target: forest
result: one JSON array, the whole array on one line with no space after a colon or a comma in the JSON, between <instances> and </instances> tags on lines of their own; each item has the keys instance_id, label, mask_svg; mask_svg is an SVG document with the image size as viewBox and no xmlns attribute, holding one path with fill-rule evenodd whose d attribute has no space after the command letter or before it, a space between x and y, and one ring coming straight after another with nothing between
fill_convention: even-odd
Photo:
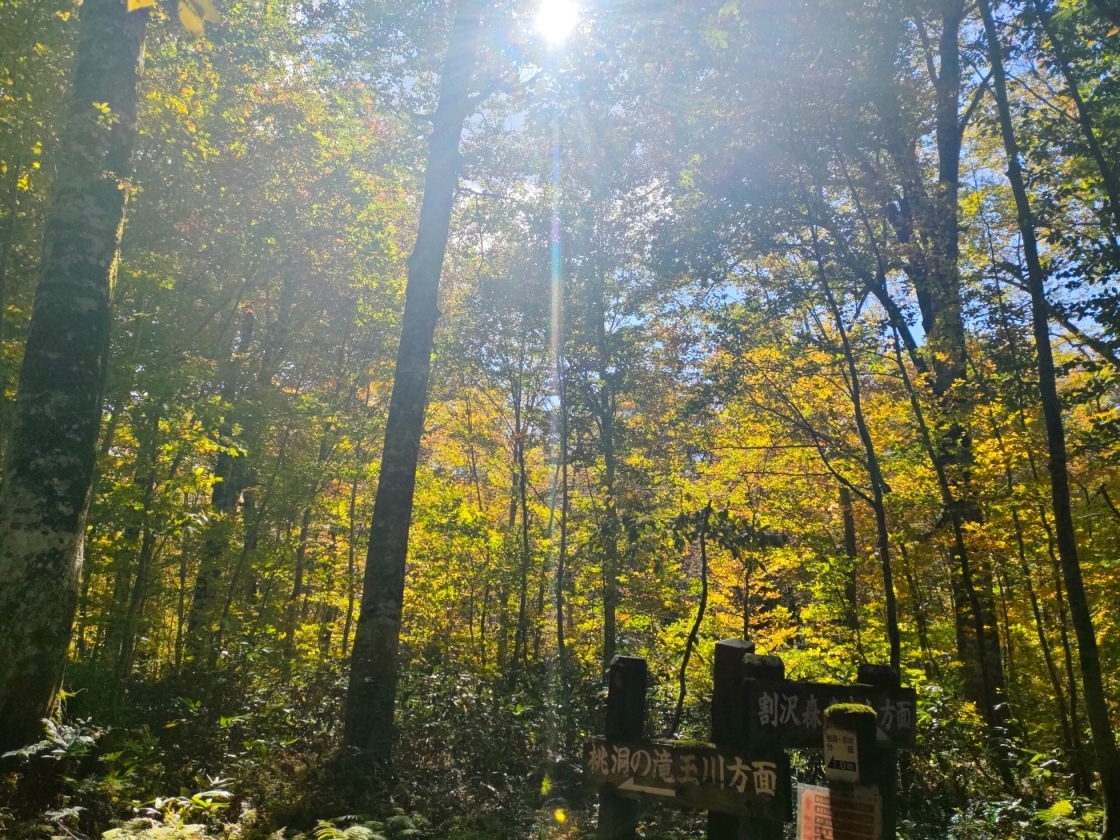
<instances>
[{"instance_id":1,"label":"forest","mask_svg":"<svg viewBox=\"0 0 1120 840\"><path fill-rule=\"evenodd\" d=\"M643 657L649 666L647 731L656 738L709 739L716 641L739 638L783 659L789 679L851 684L861 664L890 664L917 696L915 748L899 758L897 836L911 840L1120 838L1120 57L1120 1L1102 0L0 0L0 830L11 840L496 840L595 837L597 798L584 782L583 744L603 731L608 668L617 655ZM703 812L648 807L636 835L654 840L705 837ZM820 753L793 754L795 781L822 780Z\"/></svg>"}]
</instances>

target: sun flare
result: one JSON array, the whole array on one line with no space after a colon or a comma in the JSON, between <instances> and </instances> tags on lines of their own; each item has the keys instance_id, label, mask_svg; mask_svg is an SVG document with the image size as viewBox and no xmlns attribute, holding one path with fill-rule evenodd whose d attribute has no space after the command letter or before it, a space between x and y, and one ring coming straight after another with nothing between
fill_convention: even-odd
<instances>
[{"instance_id":1,"label":"sun flare","mask_svg":"<svg viewBox=\"0 0 1120 840\"><path fill-rule=\"evenodd\" d=\"M555 46L562 44L575 26L578 19L578 9L576 3L571 0L542 0L536 19L537 30L551 44Z\"/></svg>"}]
</instances>

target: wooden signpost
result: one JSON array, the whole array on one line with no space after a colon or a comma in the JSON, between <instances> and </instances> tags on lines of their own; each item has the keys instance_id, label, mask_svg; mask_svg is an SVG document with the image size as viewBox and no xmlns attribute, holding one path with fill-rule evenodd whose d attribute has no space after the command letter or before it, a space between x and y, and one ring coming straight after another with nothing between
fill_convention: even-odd
<instances>
[{"instance_id":1,"label":"wooden signpost","mask_svg":"<svg viewBox=\"0 0 1120 840\"><path fill-rule=\"evenodd\" d=\"M877 741L896 748L911 748L915 741L916 695L913 689L769 680L749 680L747 686L746 714L748 739L752 743L775 743L784 748L820 748L822 743L824 712L830 706L842 703L860 703L871 707L877 711Z\"/></svg>"},{"instance_id":2,"label":"wooden signpost","mask_svg":"<svg viewBox=\"0 0 1120 840\"><path fill-rule=\"evenodd\" d=\"M590 739L584 751L585 780L600 796L598 831L599 840L635 840L641 802L708 811L708 840L779 840L783 824L793 819L792 779L786 749L824 749L828 787L798 785L798 840L895 840L897 749L914 746L916 692L899 687L897 672L885 666L861 665L856 686L784 680L784 664L776 656L755 657L753 643L731 638L716 644L713 687L711 743L648 739L645 733L647 668L644 659L616 656L610 670L605 736Z\"/></svg>"},{"instance_id":3,"label":"wooden signpost","mask_svg":"<svg viewBox=\"0 0 1120 840\"><path fill-rule=\"evenodd\" d=\"M706 743L656 740L623 742L594 737L585 748L584 766L590 783L601 788L608 787L621 797L663 801L681 807L782 820L790 793L790 777L788 759L784 754L757 756L720 748Z\"/></svg>"}]
</instances>

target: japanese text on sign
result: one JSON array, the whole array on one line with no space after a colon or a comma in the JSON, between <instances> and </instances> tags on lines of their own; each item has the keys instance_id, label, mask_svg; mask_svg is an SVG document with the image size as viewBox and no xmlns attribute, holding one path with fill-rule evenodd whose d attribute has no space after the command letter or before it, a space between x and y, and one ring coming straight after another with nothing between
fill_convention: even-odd
<instances>
[{"instance_id":1,"label":"japanese text on sign","mask_svg":"<svg viewBox=\"0 0 1120 840\"><path fill-rule=\"evenodd\" d=\"M913 689L888 689L865 686L846 686L817 683L754 680L749 682L746 715L747 731L752 735L776 742L787 747L820 747L823 727L823 710L836 703L865 703L877 711L877 741L895 746L910 746L914 743L916 699Z\"/></svg>"},{"instance_id":2,"label":"japanese text on sign","mask_svg":"<svg viewBox=\"0 0 1120 840\"><path fill-rule=\"evenodd\" d=\"M783 813L789 797L789 775L787 758L780 754L773 757L745 755L707 745L686 742L652 741L620 743L597 737L588 743L585 753L585 766L589 782L599 785L608 784L625 795L667 798L682 806L761 816Z\"/></svg>"},{"instance_id":3,"label":"japanese text on sign","mask_svg":"<svg viewBox=\"0 0 1120 840\"><path fill-rule=\"evenodd\" d=\"M882 819L881 799L873 790L865 789L842 793L835 790L809 785L798 785L797 840L880 840Z\"/></svg>"},{"instance_id":4,"label":"japanese text on sign","mask_svg":"<svg viewBox=\"0 0 1120 840\"><path fill-rule=\"evenodd\" d=\"M859 784L860 772L858 756L858 741L856 732L831 726L825 728L824 741L824 767L827 778L831 781Z\"/></svg>"}]
</instances>

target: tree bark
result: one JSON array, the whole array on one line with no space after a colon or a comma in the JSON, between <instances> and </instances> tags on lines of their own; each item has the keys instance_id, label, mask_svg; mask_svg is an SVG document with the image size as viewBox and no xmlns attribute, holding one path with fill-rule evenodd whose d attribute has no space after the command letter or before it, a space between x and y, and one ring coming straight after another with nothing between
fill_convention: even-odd
<instances>
[{"instance_id":1,"label":"tree bark","mask_svg":"<svg viewBox=\"0 0 1120 840\"><path fill-rule=\"evenodd\" d=\"M237 341L228 361L221 388L223 404L232 405L219 430L220 444L224 447L217 455L214 472L216 480L211 493L211 508L215 515L208 527L198 573L195 582L185 636L187 650L196 663L203 663L217 653L213 650L215 638L214 620L218 609L218 599L226 563L226 555L234 532L237 509L243 493L250 482L247 458L239 447L244 447L251 422L244 415L240 418L246 426L236 438L235 431L239 423L234 419L239 410L243 414L241 383L244 358L252 342L255 326L255 317L252 309L246 305L243 309Z\"/></svg>"},{"instance_id":2,"label":"tree bark","mask_svg":"<svg viewBox=\"0 0 1120 840\"><path fill-rule=\"evenodd\" d=\"M852 631L860 648L860 626L858 610L858 549L856 527L851 493L848 487L840 485L840 502L842 518L845 555L850 563L850 568L846 570L845 585L845 623L848 629Z\"/></svg>"},{"instance_id":3,"label":"tree bark","mask_svg":"<svg viewBox=\"0 0 1120 840\"><path fill-rule=\"evenodd\" d=\"M51 712L63 675L77 600L83 554L83 539L93 477L111 330L110 289L115 273L136 132L138 93L147 10L128 13L120 0L87 0L81 10L76 63L60 139L53 199L46 224L39 280L19 383L0 496L0 670L0 753L38 738L41 719Z\"/></svg>"},{"instance_id":4,"label":"tree bark","mask_svg":"<svg viewBox=\"0 0 1120 840\"><path fill-rule=\"evenodd\" d=\"M439 102L434 116L416 244L408 262L406 300L367 554L363 595L353 647L345 714L344 745L362 752L372 761L387 768L391 760L401 621L408 542L435 327L438 317L438 288L444 260L455 191L459 175L459 142L471 108L470 85L476 69L482 0L459 0L441 76Z\"/></svg>"},{"instance_id":5,"label":"tree bark","mask_svg":"<svg viewBox=\"0 0 1120 840\"><path fill-rule=\"evenodd\" d=\"M855 422L865 454L872 493L871 500L876 522L877 547L883 579L887 629L891 666L897 670L901 668L901 641L889 543L889 534L885 503L886 484L876 450L863 411L859 373L843 317L828 280L824 261L817 235L819 231L813 226L813 251L820 285L840 338L843 357L845 361Z\"/></svg>"},{"instance_id":6,"label":"tree bark","mask_svg":"<svg viewBox=\"0 0 1120 840\"><path fill-rule=\"evenodd\" d=\"M697 520L701 567L701 591L695 619L688 634L678 674L678 694L672 720L666 737L676 737L682 720L687 690L687 669L698 638L707 607L709 586L708 577L707 534L712 507L710 501Z\"/></svg>"},{"instance_id":7,"label":"tree bark","mask_svg":"<svg viewBox=\"0 0 1120 840\"><path fill-rule=\"evenodd\" d=\"M960 288L959 249L959 172L964 122L960 113L962 70L959 40L968 5L962 0L940 0L930 5L940 27L936 67L930 54L928 64L934 92L934 123L937 151L937 182L928 190L923 182L916 146L903 130L903 110L897 87L888 88L880 106L887 151L901 176L903 199L893 205L890 221L905 254L904 268L914 287L926 336L926 362L939 411L932 419L927 449L936 472L952 534L954 600L959 659L967 665L975 647L976 666L965 670L966 692L981 705L991 728L1006 731L1009 725L1008 707L1001 699L1006 680L994 620L995 602L984 582L991 576L982 558L970 557L964 538L964 523L979 517L967 484L972 458L967 416L970 406L958 387L967 379L967 357ZM904 324L887 308L909 347L913 343Z\"/></svg>"},{"instance_id":8,"label":"tree bark","mask_svg":"<svg viewBox=\"0 0 1120 840\"><path fill-rule=\"evenodd\" d=\"M1007 95L1007 84L998 32L989 0L980 0L979 6L983 20L991 66L1000 127L1007 160L1007 175L1015 201L1019 229L1030 291L1032 322L1037 354L1041 403L1049 454L1048 464L1057 548L1079 650L1085 704L1093 739L1105 813L1102 838L1120 838L1120 773L1114 735L1105 696L1099 651L1093 621L1079 561L1070 494L1065 435L1047 314L1044 271L1038 249L1034 218L1024 178Z\"/></svg>"}]
</instances>

